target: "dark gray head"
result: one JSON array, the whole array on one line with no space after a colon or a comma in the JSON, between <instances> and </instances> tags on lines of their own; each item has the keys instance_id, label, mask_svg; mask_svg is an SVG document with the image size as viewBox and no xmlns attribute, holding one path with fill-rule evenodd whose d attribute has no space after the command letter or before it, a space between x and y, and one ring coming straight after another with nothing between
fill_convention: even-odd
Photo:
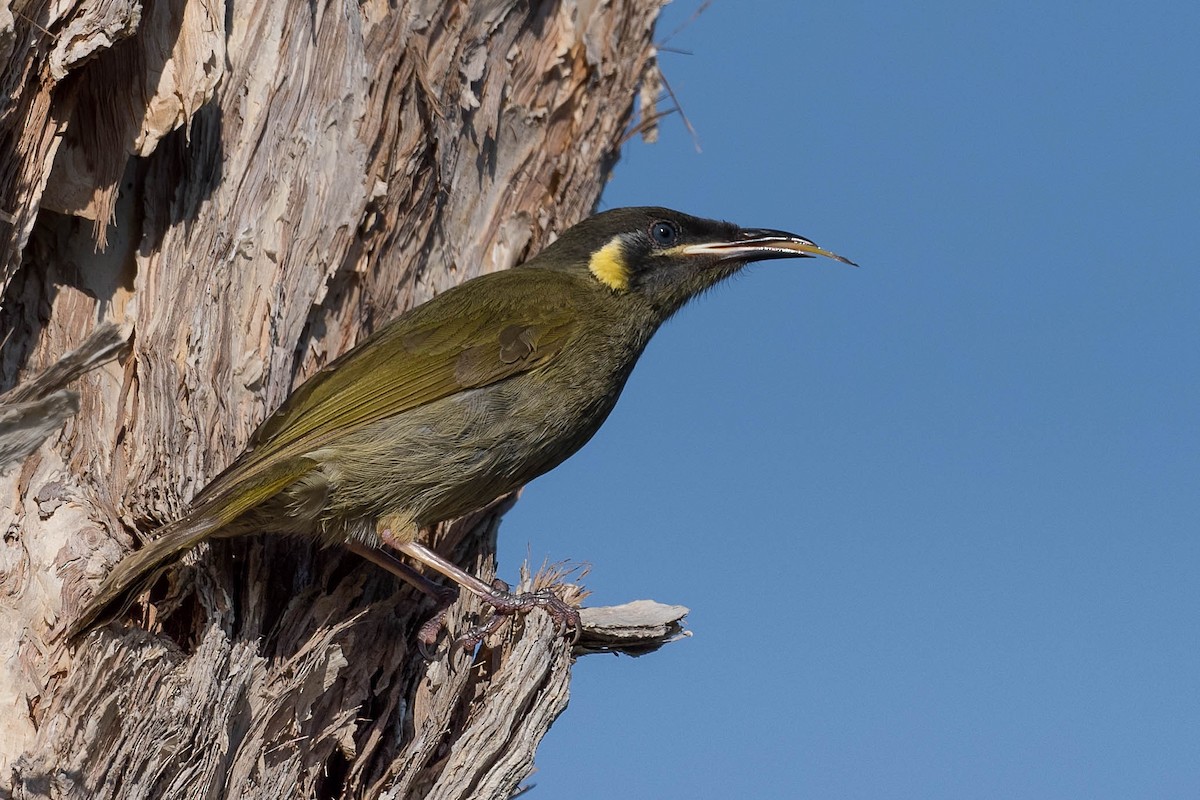
<instances>
[{"instance_id":1,"label":"dark gray head","mask_svg":"<svg viewBox=\"0 0 1200 800\"><path fill-rule=\"evenodd\" d=\"M569 270L583 270L614 294L631 294L643 298L665 318L693 297L731 275L750 262L771 259L824 256L852 265L849 260L823 249L804 237L778 230L740 228L732 223L699 218L660 207L628 207L603 212L576 224L529 262L528 266Z\"/></svg>"}]
</instances>

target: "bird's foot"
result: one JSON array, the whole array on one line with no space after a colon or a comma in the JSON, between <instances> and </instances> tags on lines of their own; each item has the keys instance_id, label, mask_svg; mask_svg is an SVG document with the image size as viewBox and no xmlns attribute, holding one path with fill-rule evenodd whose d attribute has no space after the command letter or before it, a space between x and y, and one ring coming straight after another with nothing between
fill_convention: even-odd
<instances>
[{"instance_id":1,"label":"bird's foot","mask_svg":"<svg viewBox=\"0 0 1200 800\"><path fill-rule=\"evenodd\" d=\"M380 534L385 544L451 579L465 590L474 594L495 610L492 617L475 627L456 643L466 649L473 649L488 635L498 629L505 619L519 613L526 613L536 607L545 609L558 625L563 625L573 638L572 643L578 640L581 630L579 613L549 588L528 592L514 593L507 584L499 580L488 583L465 571L444 557L415 541L396 540L385 527ZM421 633L432 642L442 622L440 617L422 626Z\"/></svg>"},{"instance_id":2,"label":"bird's foot","mask_svg":"<svg viewBox=\"0 0 1200 800\"><path fill-rule=\"evenodd\" d=\"M417 635L417 648L423 658L428 661L434 661L437 657L435 646L439 635L444 626L446 614L459 597L459 591L457 587L439 587L435 598L435 607L432 615L420 628Z\"/></svg>"},{"instance_id":3,"label":"bird's foot","mask_svg":"<svg viewBox=\"0 0 1200 800\"><path fill-rule=\"evenodd\" d=\"M557 626L563 626L563 632L571 634L573 644L578 641L581 630L581 623L578 611L559 597L551 588L545 588L530 592L514 593L505 581L495 578L489 592L480 595L481 599L493 608L493 614L485 621L477 625L457 641L456 645L468 650L473 649L488 636L500 628L506 620L514 615L527 613L534 608L543 608L552 618Z\"/></svg>"}]
</instances>

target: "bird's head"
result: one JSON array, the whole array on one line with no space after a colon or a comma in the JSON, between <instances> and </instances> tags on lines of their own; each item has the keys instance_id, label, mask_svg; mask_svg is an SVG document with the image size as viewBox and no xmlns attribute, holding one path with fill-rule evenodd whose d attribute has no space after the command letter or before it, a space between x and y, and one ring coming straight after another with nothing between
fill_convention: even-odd
<instances>
[{"instance_id":1,"label":"bird's head","mask_svg":"<svg viewBox=\"0 0 1200 800\"><path fill-rule=\"evenodd\" d=\"M605 211L574 225L529 264L556 269L582 270L605 291L645 299L664 319L693 297L731 275L750 262L772 259L824 256L853 266L851 261L822 248L802 236L778 230L741 228L731 223L694 217L669 209L653 207L633 207Z\"/></svg>"}]
</instances>

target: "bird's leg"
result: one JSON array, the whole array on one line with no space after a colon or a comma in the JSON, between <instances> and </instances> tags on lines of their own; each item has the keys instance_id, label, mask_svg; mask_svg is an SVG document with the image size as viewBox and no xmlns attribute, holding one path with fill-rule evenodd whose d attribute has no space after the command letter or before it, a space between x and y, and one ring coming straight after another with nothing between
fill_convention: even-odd
<instances>
[{"instance_id":1,"label":"bird's leg","mask_svg":"<svg viewBox=\"0 0 1200 800\"><path fill-rule=\"evenodd\" d=\"M562 624L577 639L581 628L579 613L548 588L534 592L514 593L502 580L489 584L472 575L430 549L414 541L403 541L396 538L390 531L381 526L379 533L384 543L449 578L460 586L478 597L493 608L494 615L492 619L474 629L459 642L465 647L472 647L501 624L504 617L519 613L525 613L538 606L546 610L557 623Z\"/></svg>"},{"instance_id":2,"label":"bird's leg","mask_svg":"<svg viewBox=\"0 0 1200 800\"><path fill-rule=\"evenodd\" d=\"M386 551L353 541L345 543L346 548L396 576L434 600L435 608L433 616L422 625L417 636L419 650L427 660L434 660L430 648L435 644L446 614L458 597L460 591L455 587L446 587L432 581L413 568Z\"/></svg>"}]
</instances>

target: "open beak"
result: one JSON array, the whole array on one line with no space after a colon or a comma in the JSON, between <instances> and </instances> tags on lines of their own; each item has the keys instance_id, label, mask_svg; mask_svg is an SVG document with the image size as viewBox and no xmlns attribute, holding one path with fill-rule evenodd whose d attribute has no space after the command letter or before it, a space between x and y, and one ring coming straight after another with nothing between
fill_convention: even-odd
<instances>
[{"instance_id":1,"label":"open beak","mask_svg":"<svg viewBox=\"0 0 1200 800\"><path fill-rule=\"evenodd\" d=\"M766 229L741 229L737 239L730 241L721 241L684 245L679 250L686 255L697 255L716 256L722 261L753 261L782 258L823 256L853 266L859 266L846 258L820 247L808 239L788 232Z\"/></svg>"}]
</instances>

